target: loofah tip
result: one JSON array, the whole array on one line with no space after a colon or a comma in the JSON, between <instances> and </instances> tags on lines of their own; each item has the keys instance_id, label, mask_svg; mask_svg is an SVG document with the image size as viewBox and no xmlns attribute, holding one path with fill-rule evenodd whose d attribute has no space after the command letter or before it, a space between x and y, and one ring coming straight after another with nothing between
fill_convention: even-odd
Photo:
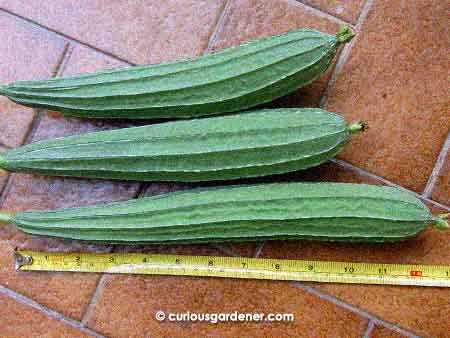
<instances>
[{"instance_id":1,"label":"loofah tip","mask_svg":"<svg viewBox=\"0 0 450 338\"><path fill-rule=\"evenodd\" d=\"M12 216L8 214L4 213L0 213L0 223L4 223L6 224L10 223L10 222L12 218Z\"/></svg>"},{"instance_id":2,"label":"loofah tip","mask_svg":"<svg viewBox=\"0 0 450 338\"><path fill-rule=\"evenodd\" d=\"M355 134L366 131L369 127L367 123L362 121L357 122L353 123L352 123L348 125L348 130L350 134Z\"/></svg>"},{"instance_id":3,"label":"loofah tip","mask_svg":"<svg viewBox=\"0 0 450 338\"><path fill-rule=\"evenodd\" d=\"M450 216L450 214L441 214L436 217L434 221L437 228L441 230L446 230L450 228L449 222L447 220Z\"/></svg>"},{"instance_id":4,"label":"loofah tip","mask_svg":"<svg viewBox=\"0 0 450 338\"><path fill-rule=\"evenodd\" d=\"M355 32L352 30L347 26L342 26L336 35L337 40L338 38L339 43L343 43L341 44L347 43L355 36Z\"/></svg>"}]
</instances>

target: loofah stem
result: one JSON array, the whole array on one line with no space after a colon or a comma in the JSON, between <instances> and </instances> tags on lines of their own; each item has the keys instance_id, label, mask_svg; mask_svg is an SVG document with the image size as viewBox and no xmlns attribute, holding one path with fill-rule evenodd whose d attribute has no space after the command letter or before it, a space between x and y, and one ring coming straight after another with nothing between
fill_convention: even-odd
<instances>
[{"instance_id":1,"label":"loofah stem","mask_svg":"<svg viewBox=\"0 0 450 338\"><path fill-rule=\"evenodd\" d=\"M368 125L366 122L360 121L355 123L349 124L347 128L350 134L356 134L362 132L363 132L368 129Z\"/></svg>"},{"instance_id":2,"label":"loofah stem","mask_svg":"<svg viewBox=\"0 0 450 338\"><path fill-rule=\"evenodd\" d=\"M355 35L355 33L347 26L342 26L336 35L337 40L338 38L339 43L344 44L349 42Z\"/></svg>"},{"instance_id":3,"label":"loofah stem","mask_svg":"<svg viewBox=\"0 0 450 338\"><path fill-rule=\"evenodd\" d=\"M447 220L450 216L450 214L439 214L435 219L435 224L438 229L442 230L446 230L450 228L449 222Z\"/></svg>"},{"instance_id":4,"label":"loofah stem","mask_svg":"<svg viewBox=\"0 0 450 338\"><path fill-rule=\"evenodd\" d=\"M12 218L12 216L8 214L2 213L0 213L0 223L10 223L10 222Z\"/></svg>"}]
</instances>

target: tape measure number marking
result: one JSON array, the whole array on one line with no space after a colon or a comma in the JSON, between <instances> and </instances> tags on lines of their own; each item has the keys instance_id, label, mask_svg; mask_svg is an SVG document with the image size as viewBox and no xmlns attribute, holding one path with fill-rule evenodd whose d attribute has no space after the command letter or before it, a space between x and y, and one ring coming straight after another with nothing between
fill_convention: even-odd
<instances>
[{"instance_id":1,"label":"tape measure number marking","mask_svg":"<svg viewBox=\"0 0 450 338\"><path fill-rule=\"evenodd\" d=\"M206 256L167 255L128 253L52 253L20 250L14 252L14 258L16 270L27 271L57 271L114 273L190 276L201 276L216 277L306 281L345 283L376 284L410 285L450 287L450 266L395 264L316 261L290 260L258 258Z\"/></svg>"}]
</instances>

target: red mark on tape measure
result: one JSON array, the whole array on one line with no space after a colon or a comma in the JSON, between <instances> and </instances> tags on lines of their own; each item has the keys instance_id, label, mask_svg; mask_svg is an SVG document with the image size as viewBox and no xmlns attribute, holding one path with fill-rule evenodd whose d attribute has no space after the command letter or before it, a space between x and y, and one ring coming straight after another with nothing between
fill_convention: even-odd
<instances>
[{"instance_id":1,"label":"red mark on tape measure","mask_svg":"<svg viewBox=\"0 0 450 338\"><path fill-rule=\"evenodd\" d=\"M415 270L411 270L413 271L410 271L410 276L416 277L421 276L422 276L422 271Z\"/></svg>"}]
</instances>

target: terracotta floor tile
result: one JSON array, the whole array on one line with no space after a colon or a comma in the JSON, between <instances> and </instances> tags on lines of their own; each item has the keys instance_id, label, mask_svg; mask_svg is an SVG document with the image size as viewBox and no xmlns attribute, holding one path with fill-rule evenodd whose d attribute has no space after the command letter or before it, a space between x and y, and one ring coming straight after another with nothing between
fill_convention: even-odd
<instances>
[{"instance_id":1,"label":"terracotta floor tile","mask_svg":"<svg viewBox=\"0 0 450 338\"><path fill-rule=\"evenodd\" d=\"M282 175L278 175L265 178L258 178L251 181L264 183L272 180L278 182L289 182L293 181L298 182L337 182L358 183L362 183L380 185L380 181L363 175L352 169L346 168L339 164L330 161L319 166ZM353 138L350 142L356 142ZM355 137L364 137L363 135Z\"/></svg>"},{"instance_id":2,"label":"terracotta floor tile","mask_svg":"<svg viewBox=\"0 0 450 338\"><path fill-rule=\"evenodd\" d=\"M13 213L31 209L48 209L86 205L104 202L130 199L134 197L139 187L139 183L131 182L55 178L23 174L14 174L11 179L11 186L3 204L2 209ZM54 308L74 318L81 318L98 281L98 275L81 274L76 277L72 274L24 273L19 275L9 270L0 277L0 283L8 284L10 288L33 297L43 304ZM15 246L29 249L59 251L101 251L108 250L109 246L101 245L92 245L81 242L26 235L10 226L0 227L0 232L4 247L0 257L6 261L10 261L11 250ZM45 139L103 129L109 129L124 125L119 121L112 123L101 121L92 121L65 118L56 113L43 114L42 120L35 133L33 140ZM76 47L69 60L63 74L73 74L78 72L91 71L103 68L123 66L123 64L97 53L84 48Z\"/></svg>"},{"instance_id":3,"label":"terracotta floor tile","mask_svg":"<svg viewBox=\"0 0 450 338\"><path fill-rule=\"evenodd\" d=\"M359 16L361 10L365 0L353 0L349 1L339 0L300 0L304 3L321 10L332 15L342 19L348 22L355 24Z\"/></svg>"},{"instance_id":4,"label":"terracotta floor tile","mask_svg":"<svg viewBox=\"0 0 450 338\"><path fill-rule=\"evenodd\" d=\"M7 0L0 0L0 6L83 42L119 56L129 61L143 64L154 63L186 57L190 57L200 54L207 44L223 6L223 0L186 1L172 0L161 2L146 2L144 6L140 3L118 2L110 2L107 7L103 1L84 1L69 0L39 3L27 1Z\"/></svg>"},{"instance_id":5,"label":"terracotta floor tile","mask_svg":"<svg viewBox=\"0 0 450 338\"><path fill-rule=\"evenodd\" d=\"M322 17L319 17L304 9L304 7L295 3L295 1L287 2L289 1L266 0L262 1L250 0L232 0L229 13L223 28L216 42L212 47L212 51L244 43L248 41L267 36L274 35L301 27L308 27L331 33L335 33L338 29L338 24ZM331 75L332 66L328 70L321 78L310 85L299 90L295 93L278 100L271 105L275 106L317 106L319 102L325 87Z\"/></svg>"},{"instance_id":6,"label":"terracotta floor tile","mask_svg":"<svg viewBox=\"0 0 450 338\"><path fill-rule=\"evenodd\" d=\"M126 183L114 183L98 181L87 181L71 179L49 178L39 177L30 175L14 174L9 192L1 209L2 211L13 213L25 210L48 209L92 204L115 200L125 200L133 197L135 193L135 185ZM34 298L41 303L58 310L73 318L81 318L95 288L99 275L91 274L80 274L75 278L74 274L56 273L19 273L9 270L0 275L0 283L7 285L12 289ZM1 225L0 234L2 249L0 253L0 260L11 263L11 255L14 247L43 251L104 251L110 248L106 245L95 245L83 242L27 235L10 225Z\"/></svg>"},{"instance_id":7,"label":"terracotta floor tile","mask_svg":"<svg viewBox=\"0 0 450 338\"><path fill-rule=\"evenodd\" d=\"M70 54L68 57L68 61L65 65L63 71L63 76L68 76L80 74L98 72L96 71L119 68L130 66L127 63L105 55L83 46L78 45L70 49Z\"/></svg>"},{"instance_id":8,"label":"terracotta floor tile","mask_svg":"<svg viewBox=\"0 0 450 338\"><path fill-rule=\"evenodd\" d=\"M226 244L232 252L238 254L239 256L246 257L254 257L258 248L263 243L259 242L248 242L246 243L234 243Z\"/></svg>"},{"instance_id":9,"label":"terracotta floor tile","mask_svg":"<svg viewBox=\"0 0 450 338\"><path fill-rule=\"evenodd\" d=\"M379 326L375 326L369 338L405 338L408 337L404 335L387 328Z\"/></svg>"},{"instance_id":10,"label":"terracotta floor tile","mask_svg":"<svg viewBox=\"0 0 450 338\"><path fill-rule=\"evenodd\" d=\"M326 107L348 118L365 119L371 127L365 136L344 149L341 157L367 170L418 192L422 192L444 142L449 132L450 121L448 92L448 47L450 39L444 2L436 0L417 2L396 0L387 2L375 0L345 64L329 97Z\"/></svg>"},{"instance_id":11,"label":"terracotta floor tile","mask_svg":"<svg viewBox=\"0 0 450 338\"><path fill-rule=\"evenodd\" d=\"M395 286L365 285L346 285L321 283L307 283L312 286L358 307L387 321L425 337L450 337L450 324L447 319L450 312L450 289L446 288ZM448 265L450 258L450 233L431 227L421 233L417 238L397 244L381 244L377 245L325 243L302 241L277 241L267 242L260 257L274 258L335 261L422 264ZM435 215L443 211L435 208L430 208Z\"/></svg>"},{"instance_id":12,"label":"terracotta floor tile","mask_svg":"<svg viewBox=\"0 0 450 338\"><path fill-rule=\"evenodd\" d=\"M2 305L0 308L0 330L2 338L58 338L87 338L92 336L77 330L63 323L50 318L33 308L24 304L20 303L5 295L0 294L0 302Z\"/></svg>"},{"instance_id":13,"label":"terracotta floor tile","mask_svg":"<svg viewBox=\"0 0 450 338\"><path fill-rule=\"evenodd\" d=\"M99 294L90 319L88 321L88 326L108 336L134 338L150 335L160 337L190 337L194 336L205 337L327 337L361 337L367 324L366 319L300 289L288 282L278 282L243 280L238 280L157 276L112 276L107 281L103 289ZM155 315L158 310L175 313L222 313L238 311L244 313L292 313L296 316L294 323L240 323L232 322L215 324L187 322L156 321Z\"/></svg>"},{"instance_id":14,"label":"terracotta floor tile","mask_svg":"<svg viewBox=\"0 0 450 338\"><path fill-rule=\"evenodd\" d=\"M432 193L431 198L447 206L450 206L450 151L448 151L444 164L439 173Z\"/></svg>"},{"instance_id":15,"label":"terracotta floor tile","mask_svg":"<svg viewBox=\"0 0 450 338\"><path fill-rule=\"evenodd\" d=\"M15 291L25 295L44 305L57 310L72 318L81 319L92 294L95 291L100 275L94 274L89 275L85 274L68 273L28 272L15 271L13 265L13 252L16 245L15 241L8 241L2 240L0 243L0 283ZM87 250L77 243L64 242L65 246L64 251L85 251ZM27 249L45 250L54 251L56 248L44 243L40 247L36 241L32 246L26 245ZM57 251L62 251L61 243L58 243Z\"/></svg>"},{"instance_id":16,"label":"terracotta floor tile","mask_svg":"<svg viewBox=\"0 0 450 338\"><path fill-rule=\"evenodd\" d=\"M2 42L0 45L0 84L6 84L18 80L25 80L37 78L47 78L52 76L60 60L66 44L63 40L23 22L15 19L8 15L0 12L0 30L2 33ZM32 109L20 106L16 104L4 97L0 97L0 143L12 147L16 147L22 143L26 134L30 127L35 113Z\"/></svg>"}]
</instances>

